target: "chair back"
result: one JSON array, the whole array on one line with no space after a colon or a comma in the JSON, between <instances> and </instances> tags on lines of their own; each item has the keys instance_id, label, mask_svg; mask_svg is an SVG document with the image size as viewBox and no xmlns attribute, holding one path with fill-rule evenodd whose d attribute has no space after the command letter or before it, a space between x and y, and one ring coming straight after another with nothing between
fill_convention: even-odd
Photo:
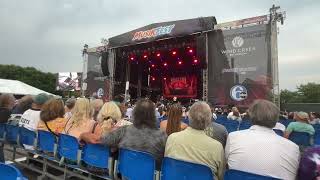
<instances>
[{"instance_id":1,"label":"chair back","mask_svg":"<svg viewBox=\"0 0 320 180\"><path fill-rule=\"evenodd\" d=\"M19 136L19 141L20 145L28 145L32 146L35 145L36 135L36 133L35 132L30 130L23 127L20 127Z\"/></svg>"},{"instance_id":2,"label":"chair back","mask_svg":"<svg viewBox=\"0 0 320 180\"><path fill-rule=\"evenodd\" d=\"M155 175L155 163L156 163L154 158L151 154L144 152L137 151L125 149L120 149L120 151L118 161L118 172L120 172L122 176L129 180L141 180L142 175L144 180L153 180Z\"/></svg>"},{"instance_id":3,"label":"chair back","mask_svg":"<svg viewBox=\"0 0 320 180\"><path fill-rule=\"evenodd\" d=\"M271 177L258 175L256 174L246 172L230 169L226 171L224 175L224 180L279 180L279 179Z\"/></svg>"},{"instance_id":4,"label":"chair back","mask_svg":"<svg viewBox=\"0 0 320 180\"><path fill-rule=\"evenodd\" d=\"M249 120L243 119L245 120L242 120L239 126L239 130L243 130L248 129L252 126L251 122Z\"/></svg>"},{"instance_id":5,"label":"chair back","mask_svg":"<svg viewBox=\"0 0 320 180\"><path fill-rule=\"evenodd\" d=\"M173 180L171 179L180 180L195 180L193 179L202 180L213 180L214 178L212 172L210 168L204 165L188 162L170 158L166 156L163 160L162 165L161 176L161 180Z\"/></svg>"},{"instance_id":6,"label":"chair back","mask_svg":"<svg viewBox=\"0 0 320 180\"><path fill-rule=\"evenodd\" d=\"M97 167L100 168L109 168L109 164L110 150L108 147L102 145L96 144L86 144L83 148L82 152L82 156L81 160L87 164L91 166Z\"/></svg>"},{"instance_id":7,"label":"chair back","mask_svg":"<svg viewBox=\"0 0 320 180\"><path fill-rule=\"evenodd\" d=\"M22 179L26 180L28 179L24 178L20 171L15 167L11 165L3 164L5 163L0 163L0 177L6 180L17 180L19 179L24 180Z\"/></svg>"},{"instance_id":8,"label":"chair back","mask_svg":"<svg viewBox=\"0 0 320 180\"><path fill-rule=\"evenodd\" d=\"M280 119L278 122L282 124L286 127L292 122L295 122L293 120L285 119Z\"/></svg>"},{"instance_id":9,"label":"chair back","mask_svg":"<svg viewBox=\"0 0 320 180\"><path fill-rule=\"evenodd\" d=\"M76 161L78 160L78 156L79 144L77 138L74 137L69 135L64 134L60 134L58 142L58 155L72 161Z\"/></svg>"},{"instance_id":10,"label":"chair back","mask_svg":"<svg viewBox=\"0 0 320 180\"><path fill-rule=\"evenodd\" d=\"M230 133L238 130L239 126L239 122L235 120L226 120L224 123L224 125L226 128L229 134Z\"/></svg>"},{"instance_id":11,"label":"chair back","mask_svg":"<svg viewBox=\"0 0 320 180\"><path fill-rule=\"evenodd\" d=\"M16 126L7 124L6 127L6 141L10 143L16 144L18 139L19 130L20 130L19 126Z\"/></svg>"},{"instance_id":12,"label":"chair back","mask_svg":"<svg viewBox=\"0 0 320 180\"><path fill-rule=\"evenodd\" d=\"M38 130L38 149L42 151L53 153L54 152L55 142L56 144L56 139L55 135L50 132L42 130Z\"/></svg>"},{"instance_id":13,"label":"chair back","mask_svg":"<svg viewBox=\"0 0 320 180\"><path fill-rule=\"evenodd\" d=\"M282 130L277 129L273 129L274 132L278 135L283 137L284 133Z\"/></svg>"},{"instance_id":14,"label":"chair back","mask_svg":"<svg viewBox=\"0 0 320 180\"><path fill-rule=\"evenodd\" d=\"M4 141L5 135L4 137L6 129L6 124L2 123L0 123L0 141Z\"/></svg>"},{"instance_id":15,"label":"chair back","mask_svg":"<svg viewBox=\"0 0 320 180\"><path fill-rule=\"evenodd\" d=\"M309 133L303 132L294 132L294 131L290 133L289 140L290 140L300 146L311 146L311 135Z\"/></svg>"}]
</instances>

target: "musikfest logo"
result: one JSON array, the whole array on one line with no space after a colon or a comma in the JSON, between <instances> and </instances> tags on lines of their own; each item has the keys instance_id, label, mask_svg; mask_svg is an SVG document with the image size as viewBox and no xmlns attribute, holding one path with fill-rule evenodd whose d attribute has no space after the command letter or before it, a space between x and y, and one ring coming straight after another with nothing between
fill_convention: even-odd
<instances>
[{"instance_id":1,"label":"musikfest logo","mask_svg":"<svg viewBox=\"0 0 320 180\"><path fill-rule=\"evenodd\" d=\"M98 98L102 98L104 94L104 90L101 88L99 88L97 92L97 94Z\"/></svg>"},{"instance_id":2,"label":"musikfest logo","mask_svg":"<svg viewBox=\"0 0 320 180\"><path fill-rule=\"evenodd\" d=\"M237 101L241 101L246 99L248 95L247 93L247 89L244 86L240 85L237 85L233 86L230 90L230 95L233 100Z\"/></svg>"},{"instance_id":3,"label":"musikfest logo","mask_svg":"<svg viewBox=\"0 0 320 180\"><path fill-rule=\"evenodd\" d=\"M246 55L251 52L256 50L256 48L255 46L243 47L242 47L245 43L244 38L243 38L240 36L236 36L232 39L231 43L233 47L232 49L227 49L221 50L221 53L225 55L226 54L230 56L241 56Z\"/></svg>"}]
</instances>

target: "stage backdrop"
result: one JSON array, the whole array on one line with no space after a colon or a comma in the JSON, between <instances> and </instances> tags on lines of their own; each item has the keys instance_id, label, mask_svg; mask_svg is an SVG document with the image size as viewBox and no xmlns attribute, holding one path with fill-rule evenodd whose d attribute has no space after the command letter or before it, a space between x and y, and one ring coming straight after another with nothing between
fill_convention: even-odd
<instances>
[{"instance_id":1,"label":"stage backdrop","mask_svg":"<svg viewBox=\"0 0 320 180\"><path fill-rule=\"evenodd\" d=\"M222 105L230 105L247 106L252 103L254 99L270 99L271 97L272 82L271 67L270 40L270 29L269 25L264 24L229 30L216 30L208 34L209 41L208 84L208 98L211 103Z\"/></svg>"},{"instance_id":2,"label":"stage backdrop","mask_svg":"<svg viewBox=\"0 0 320 180\"><path fill-rule=\"evenodd\" d=\"M185 75L187 76L170 77L163 80L163 93L164 97L169 98L175 97L184 98L196 98L197 96L197 76L195 75Z\"/></svg>"}]
</instances>

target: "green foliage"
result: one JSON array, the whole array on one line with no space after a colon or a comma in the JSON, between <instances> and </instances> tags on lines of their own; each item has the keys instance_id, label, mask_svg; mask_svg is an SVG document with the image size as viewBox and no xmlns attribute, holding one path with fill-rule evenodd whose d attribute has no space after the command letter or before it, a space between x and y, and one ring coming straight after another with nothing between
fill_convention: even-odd
<instances>
[{"instance_id":1,"label":"green foliage","mask_svg":"<svg viewBox=\"0 0 320 180\"><path fill-rule=\"evenodd\" d=\"M309 83L307 84L301 85L297 87L297 91L282 90L280 94L281 102L282 105L288 103L320 103L320 84L313 83Z\"/></svg>"},{"instance_id":2,"label":"green foliage","mask_svg":"<svg viewBox=\"0 0 320 180\"><path fill-rule=\"evenodd\" d=\"M52 73L45 73L38 70L32 67L22 67L14 65L0 65L0 78L5 79L19 80L27 84L45 91L55 94L61 94L55 90L56 83L57 79L56 75Z\"/></svg>"}]
</instances>

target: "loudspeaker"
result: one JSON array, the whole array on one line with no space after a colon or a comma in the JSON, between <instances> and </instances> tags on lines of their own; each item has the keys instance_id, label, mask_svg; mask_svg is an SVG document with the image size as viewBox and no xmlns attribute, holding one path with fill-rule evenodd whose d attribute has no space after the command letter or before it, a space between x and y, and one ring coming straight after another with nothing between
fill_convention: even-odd
<instances>
[{"instance_id":1,"label":"loudspeaker","mask_svg":"<svg viewBox=\"0 0 320 180\"><path fill-rule=\"evenodd\" d=\"M108 63L108 52L102 52L101 57L101 68L104 76L109 76L110 72L109 74Z\"/></svg>"},{"instance_id":2,"label":"loudspeaker","mask_svg":"<svg viewBox=\"0 0 320 180\"><path fill-rule=\"evenodd\" d=\"M201 34L201 35L196 37L196 43L197 57L199 61L202 68L206 68L207 65L206 60L206 38L205 34Z\"/></svg>"}]
</instances>

